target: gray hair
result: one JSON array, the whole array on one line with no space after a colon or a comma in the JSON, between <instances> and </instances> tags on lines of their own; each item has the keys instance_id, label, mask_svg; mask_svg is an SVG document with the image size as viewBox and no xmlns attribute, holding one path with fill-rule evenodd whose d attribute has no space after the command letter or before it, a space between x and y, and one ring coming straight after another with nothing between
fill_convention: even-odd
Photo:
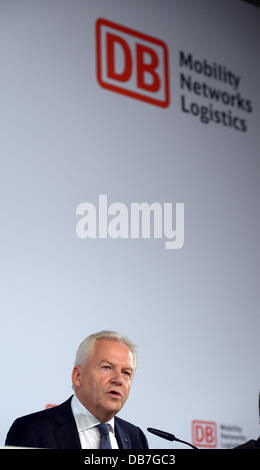
<instances>
[{"instance_id":1,"label":"gray hair","mask_svg":"<svg viewBox=\"0 0 260 470\"><path fill-rule=\"evenodd\" d=\"M90 355L93 347L96 341L100 339L104 339L115 340L124 343L129 349L132 352L134 360L134 370L136 369L137 363L137 349L135 345L125 336L114 331L102 330L102 331L92 334L85 338L81 343L77 351L74 366L79 366L83 367L85 366Z\"/></svg>"}]
</instances>

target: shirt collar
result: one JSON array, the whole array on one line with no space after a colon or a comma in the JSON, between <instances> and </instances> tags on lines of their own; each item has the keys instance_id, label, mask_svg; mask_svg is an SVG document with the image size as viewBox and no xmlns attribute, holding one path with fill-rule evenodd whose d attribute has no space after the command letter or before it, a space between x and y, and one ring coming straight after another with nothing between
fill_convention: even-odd
<instances>
[{"instance_id":1,"label":"shirt collar","mask_svg":"<svg viewBox=\"0 0 260 470\"><path fill-rule=\"evenodd\" d=\"M76 395L73 395L71 402L71 406L78 430L79 431L84 431L88 429L92 428L100 424L100 422L80 401L77 397ZM114 434L114 417L110 420L105 422L109 424L112 431Z\"/></svg>"}]
</instances>

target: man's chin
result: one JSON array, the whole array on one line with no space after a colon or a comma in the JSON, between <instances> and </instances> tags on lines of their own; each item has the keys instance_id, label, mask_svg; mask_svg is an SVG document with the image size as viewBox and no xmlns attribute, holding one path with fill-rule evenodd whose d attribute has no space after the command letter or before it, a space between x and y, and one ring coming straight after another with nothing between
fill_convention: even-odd
<instances>
[{"instance_id":1,"label":"man's chin","mask_svg":"<svg viewBox=\"0 0 260 470\"><path fill-rule=\"evenodd\" d=\"M112 397L108 397L110 398L104 403L104 410L108 413L113 413L113 415L114 415L119 412L123 405L124 404L120 401L122 400L114 399Z\"/></svg>"}]
</instances>

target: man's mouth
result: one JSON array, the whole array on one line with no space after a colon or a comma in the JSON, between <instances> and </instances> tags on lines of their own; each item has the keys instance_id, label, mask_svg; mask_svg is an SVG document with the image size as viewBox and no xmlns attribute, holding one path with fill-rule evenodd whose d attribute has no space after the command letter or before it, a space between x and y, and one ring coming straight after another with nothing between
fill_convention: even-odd
<instances>
[{"instance_id":1,"label":"man's mouth","mask_svg":"<svg viewBox=\"0 0 260 470\"><path fill-rule=\"evenodd\" d=\"M121 398L122 394L121 396L121 393L116 390L109 390L111 391L107 392L109 396L110 396L114 398Z\"/></svg>"}]
</instances>

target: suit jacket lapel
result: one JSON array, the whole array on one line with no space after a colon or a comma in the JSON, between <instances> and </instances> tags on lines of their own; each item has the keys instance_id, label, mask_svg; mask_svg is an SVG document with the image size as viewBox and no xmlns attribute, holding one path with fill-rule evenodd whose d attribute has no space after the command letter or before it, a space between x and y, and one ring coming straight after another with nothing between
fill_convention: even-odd
<instances>
[{"instance_id":1,"label":"suit jacket lapel","mask_svg":"<svg viewBox=\"0 0 260 470\"><path fill-rule=\"evenodd\" d=\"M76 424L71 408L71 396L68 400L56 408L57 413L56 413L54 418L55 422L54 433L57 443L59 449L80 449L81 447L79 435L77 429Z\"/></svg>"},{"instance_id":2,"label":"suit jacket lapel","mask_svg":"<svg viewBox=\"0 0 260 470\"><path fill-rule=\"evenodd\" d=\"M116 417L115 418L115 436L117 440L119 448L122 449L130 449L131 447L130 437L129 436L127 432L126 432L118 421Z\"/></svg>"}]
</instances>

